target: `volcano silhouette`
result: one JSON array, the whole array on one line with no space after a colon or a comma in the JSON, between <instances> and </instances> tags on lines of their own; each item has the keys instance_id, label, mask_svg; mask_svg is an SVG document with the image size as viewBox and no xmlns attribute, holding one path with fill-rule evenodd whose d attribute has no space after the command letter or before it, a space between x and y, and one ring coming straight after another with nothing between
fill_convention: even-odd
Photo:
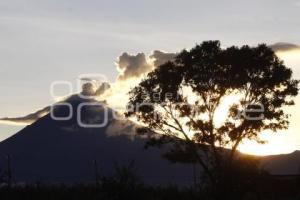
<instances>
[{"instance_id":1,"label":"volcano silhouette","mask_svg":"<svg viewBox=\"0 0 300 200\"><path fill-rule=\"evenodd\" d=\"M155 148L145 149L144 147L146 140L140 137L134 135L135 124L129 121L112 118L113 110L105 106L101 107L83 107L80 116L82 121L87 122L100 122L104 120L104 111L106 112L108 121L104 127L88 128L82 127L78 125L77 109L81 103L96 103L96 100L83 99L75 95L64 101L70 104L72 108L73 116L67 120L56 120L48 114L9 138L0 143L0 167L2 171L6 169L7 165L7 154L10 158L10 168L13 180L17 182L33 183L37 182L52 183L89 183L95 180L95 161L97 161L99 174L103 176L111 176L114 172L116 163L120 166L125 165L134 160L137 176L144 182L150 184L170 184L187 185L193 183L192 165L186 164L173 164L166 160L162 156L164 149ZM67 107L63 106L55 108L55 115L62 117L67 116L70 111Z\"/></svg>"}]
</instances>

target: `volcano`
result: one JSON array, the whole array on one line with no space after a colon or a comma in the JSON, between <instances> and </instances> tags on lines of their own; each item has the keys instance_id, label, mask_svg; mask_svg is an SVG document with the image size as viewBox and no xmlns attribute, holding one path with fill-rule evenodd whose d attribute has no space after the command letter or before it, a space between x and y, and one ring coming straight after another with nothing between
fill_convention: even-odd
<instances>
[{"instance_id":1,"label":"volcano","mask_svg":"<svg viewBox=\"0 0 300 200\"><path fill-rule=\"evenodd\" d=\"M161 185L171 184L188 185L193 182L192 164L173 164L161 157L165 149L152 148L148 149L143 148L147 139L135 135L135 124L127 120L121 119L116 119L113 116L114 111L108 107L103 102L102 106L84 106L80 111L80 115L78 115L78 109L82 103L87 103L96 104L100 102L89 99L83 99L76 95L73 95L65 101L71 107L60 105L52 112L61 120L53 119L52 114L47 114L11 137L5 140L0 143L0 167L4 172L8 167L8 161L12 179L16 182L35 183L35 182L52 183L92 183L95 179L95 169L103 176L109 176L114 174L116 162L118 166L126 165L130 162L134 162L136 170L136 175L144 182L148 184ZM107 120L105 126L97 127L83 127L78 124L78 116L80 116L80 120L85 123L99 123ZM65 118L71 112L72 116L67 119Z\"/></svg>"},{"instance_id":2,"label":"volcano","mask_svg":"<svg viewBox=\"0 0 300 200\"><path fill-rule=\"evenodd\" d=\"M196 177L194 173L195 166L188 164L171 163L162 156L167 149L161 148L144 148L147 139L139 136L135 134L136 124L128 120L120 118L113 109L109 108L104 102L99 102L92 99L83 99L77 95L73 95L59 105L53 107L53 112L46 115L9 138L0 143L0 174L9 171L11 178L14 182L34 183L38 182L47 183L63 183L67 184L82 183L91 183L95 181L95 170L100 175L105 177L113 175L116 170L116 166L128 166L129 163L134 163L136 176L142 181L147 184L156 185L169 185L188 186L193 184ZM262 167L272 174L278 175L295 174L299 174L300 152L296 151L292 153L280 155L259 157ZM102 126L92 126L100 124Z\"/></svg>"}]
</instances>

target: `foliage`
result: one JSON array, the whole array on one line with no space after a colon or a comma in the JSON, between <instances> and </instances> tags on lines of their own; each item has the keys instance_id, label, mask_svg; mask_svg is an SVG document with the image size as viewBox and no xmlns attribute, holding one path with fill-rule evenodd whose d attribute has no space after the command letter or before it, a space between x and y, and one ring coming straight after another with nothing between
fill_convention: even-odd
<instances>
[{"instance_id":1,"label":"foliage","mask_svg":"<svg viewBox=\"0 0 300 200\"><path fill-rule=\"evenodd\" d=\"M136 119L145 126L138 131L142 134L146 134L150 137L148 145L156 145L171 144L172 148L165 156L174 162L199 162L211 183L217 184L222 176L222 171L237 162L236 156L237 148L244 139L248 139L263 143L259 136L263 131L270 130L274 132L288 127L289 122L284 107L295 104L292 98L298 94L298 80L292 79L292 70L286 67L270 48L263 44L253 47L245 46L222 49L219 41L207 41L189 50L184 50L178 54L174 61L165 63L149 73L145 79L129 92L130 98L126 115ZM222 109L223 100L231 96L234 100L223 112L227 112L225 119L219 123L217 114L218 109ZM229 151L224 151L224 148L229 148Z\"/></svg>"}]
</instances>

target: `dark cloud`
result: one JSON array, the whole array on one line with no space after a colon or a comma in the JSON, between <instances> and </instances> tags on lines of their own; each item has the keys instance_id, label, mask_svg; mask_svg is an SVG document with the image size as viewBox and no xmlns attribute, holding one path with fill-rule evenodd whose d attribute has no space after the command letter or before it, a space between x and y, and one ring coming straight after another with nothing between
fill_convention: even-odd
<instances>
[{"instance_id":1,"label":"dark cloud","mask_svg":"<svg viewBox=\"0 0 300 200\"><path fill-rule=\"evenodd\" d=\"M300 46L295 44L288 43L282 42L278 42L280 43L276 43L268 46L271 48L276 52L277 51L285 51L298 50L296 49L300 50Z\"/></svg>"},{"instance_id":2,"label":"dark cloud","mask_svg":"<svg viewBox=\"0 0 300 200\"><path fill-rule=\"evenodd\" d=\"M30 124L34 122L40 118L44 116L50 112L50 106L49 106L42 109L37 111L37 112L32 113L22 117L11 118L5 117L7 118L1 118L0 121L5 122L10 122L22 124Z\"/></svg>"},{"instance_id":3,"label":"dark cloud","mask_svg":"<svg viewBox=\"0 0 300 200\"><path fill-rule=\"evenodd\" d=\"M175 53L167 53L162 51L156 50L155 50L151 56L150 54L150 58L154 59L154 67L160 66L161 65L169 61L171 61L175 58L177 54Z\"/></svg>"},{"instance_id":4,"label":"dark cloud","mask_svg":"<svg viewBox=\"0 0 300 200\"><path fill-rule=\"evenodd\" d=\"M152 65L148 63L146 57L144 53L139 53L136 55L131 55L127 53L123 53L118 59L118 63L117 61L118 68L123 72L119 75L118 79L121 80L125 80L129 78L136 77L140 77L141 75L146 73L150 71L153 67Z\"/></svg>"},{"instance_id":5,"label":"dark cloud","mask_svg":"<svg viewBox=\"0 0 300 200\"><path fill-rule=\"evenodd\" d=\"M105 82L104 82L99 85L91 81L91 82L84 83L82 86L82 89L81 94L85 96L88 96L93 97L99 96L105 93L111 87L109 83Z\"/></svg>"},{"instance_id":6,"label":"dark cloud","mask_svg":"<svg viewBox=\"0 0 300 200\"><path fill-rule=\"evenodd\" d=\"M91 82L86 82L88 83L84 83L82 86L82 89L81 94L85 96L94 96L95 94L96 89L94 84Z\"/></svg>"}]
</instances>

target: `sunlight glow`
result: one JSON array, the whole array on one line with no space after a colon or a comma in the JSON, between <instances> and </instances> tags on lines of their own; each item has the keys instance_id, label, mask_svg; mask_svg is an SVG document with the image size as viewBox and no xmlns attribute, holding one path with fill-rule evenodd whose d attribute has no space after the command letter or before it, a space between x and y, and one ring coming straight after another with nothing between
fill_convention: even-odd
<instances>
[{"instance_id":1,"label":"sunlight glow","mask_svg":"<svg viewBox=\"0 0 300 200\"><path fill-rule=\"evenodd\" d=\"M264 144L258 144L258 143L254 141L246 140L242 143L238 149L242 152L248 154L264 156L265 155L284 154L293 152L296 148L296 146L291 145L290 144L286 139L286 132L285 134L283 130L282 132L278 133L265 132L261 134L261 139L265 140L267 142ZM290 145L286 145L287 144L288 144Z\"/></svg>"},{"instance_id":2,"label":"sunlight glow","mask_svg":"<svg viewBox=\"0 0 300 200\"><path fill-rule=\"evenodd\" d=\"M0 124L6 125L19 126L23 127L28 125L31 123L23 122L15 122L3 120L0 120Z\"/></svg>"},{"instance_id":3,"label":"sunlight glow","mask_svg":"<svg viewBox=\"0 0 300 200\"><path fill-rule=\"evenodd\" d=\"M236 95L229 95L223 98L221 103L217 109L216 108L214 119L214 124L218 127L222 125L225 121L228 115L229 109L234 103L238 103L239 101L239 97Z\"/></svg>"},{"instance_id":4,"label":"sunlight glow","mask_svg":"<svg viewBox=\"0 0 300 200\"><path fill-rule=\"evenodd\" d=\"M281 154L290 153L299 148L300 140L298 135L299 131L299 126L298 121L300 116L298 111L296 107L300 104L300 97L298 96L295 100L295 106L287 108L286 110L291 116L290 121L290 125L288 130L283 130L277 133L267 132L262 133L261 138L268 142L265 144L258 144L254 141L245 140L240 146L239 150L244 153L258 155L266 155ZM300 76L300 50L294 50L290 51L282 51L276 53L279 58L283 60L287 67L291 67L293 71L293 77L299 80Z\"/></svg>"}]
</instances>

